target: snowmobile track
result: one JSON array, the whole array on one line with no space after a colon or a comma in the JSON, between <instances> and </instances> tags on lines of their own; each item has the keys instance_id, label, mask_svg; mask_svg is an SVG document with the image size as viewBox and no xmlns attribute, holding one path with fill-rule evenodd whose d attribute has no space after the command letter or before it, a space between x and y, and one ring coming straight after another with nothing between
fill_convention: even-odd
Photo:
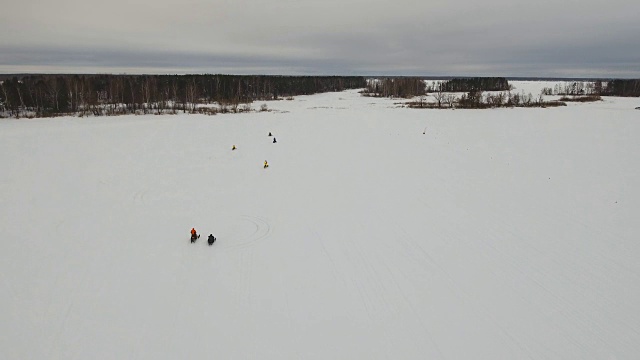
<instances>
[{"instance_id":1,"label":"snowmobile track","mask_svg":"<svg viewBox=\"0 0 640 360\"><path fill-rule=\"evenodd\" d=\"M246 248L253 246L257 243L267 238L271 234L272 230L271 226L267 219L255 216L243 215L240 217L243 222L248 222L254 229L250 235L237 239L232 238L220 245L221 248L232 249Z\"/></svg>"}]
</instances>

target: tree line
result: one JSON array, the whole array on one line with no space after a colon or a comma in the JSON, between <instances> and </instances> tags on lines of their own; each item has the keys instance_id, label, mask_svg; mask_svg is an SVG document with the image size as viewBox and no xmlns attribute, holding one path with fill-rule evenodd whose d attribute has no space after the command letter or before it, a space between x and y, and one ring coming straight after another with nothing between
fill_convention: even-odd
<instances>
[{"instance_id":1,"label":"tree line","mask_svg":"<svg viewBox=\"0 0 640 360\"><path fill-rule=\"evenodd\" d=\"M440 84L440 90L446 92L463 92L486 91L505 91L511 89L507 79L503 77L474 77L472 78L454 78Z\"/></svg>"},{"instance_id":2,"label":"tree line","mask_svg":"<svg viewBox=\"0 0 640 360\"><path fill-rule=\"evenodd\" d=\"M500 91L509 90L510 86L507 79L502 77L483 77L455 78L438 82L433 82L428 86L423 78L415 77L403 77L396 78L370 79L367 83L366 87L362 93L366 96L407 98L426 95L428 93L434 93L443 94L446 92L463 92L486 91Z\"/></svg>"},{"instance_id":3,"label":"tree line","mask_svg":"<svg viewBox=\"0 0 640 360\"><path fill-rule=\"evenodd\" d=\"M444 99L445 93L460 92L471 93L481 91L508 91L512 89L507 79L502 77L484 77L454 78L428 84L420 77L390 77L379 79L369 79L362 93L366 96L408 98L434 93L436 97ZM543 95L569 95L576 96L591 95L636 97L640 96L640 79L615 79L611 80L577 81L556 84L554 88L543 88Z\"/></svg>"},{"instance_id":4,"label":"tree line","mask_svg":"<svg viewBox=\"0 0 640 360\"><path fill-rule=\"evenodd\" d=\"M606 85L603 89L601 95L610 96L633 97L640 97L640 79L617 79L615 80L608 81Z\"/></svg>"},{"instance_id":5,"label":"tree line","mask_svg":"<svg viewBox=\"0 0 640 360\"><path fill-rule=\"evenodd\" d=\"M414 77L394 78L388 77L390 78L374 79L369 79L364 90L362 92L363 95L377 97L391 97L408 98L423 95L426 93L426 83L420 78Z\"/></svg>"},{"instance_id":6,"label":"tree line","mask_svg":"<svg viewBox=\"0 0 640 360\"><path fill-rule=\"evenodd\" d=\"M632 97L636 97L640 96L640 79L614 79L605 81L601 80L597 80L590 82L567 82L563 84L556 84L553 89L548 87L543 89L544 95L560 95L583 96L611 96Z\"/></svg>"},{"instance_id":7,"label":"tree line","mask_svg":"<svg viewBox=\"0 0 640 360\"><path fill-rule=\"evenodd\" d=\"M545 101L542 92L538 97L534 97L531 93L519 93L508 90L505 92L489 92L485 93L479 90L473 90L463 94L458 98L454 94L441 92L436 92L432 94L436 102L427 102L424 97L420 97L415 101L408 102L407 106L413 108L437 108L484 109L506 107L547 107L566 106L566 103L562 101ZM590 99L590 101L595 101L595 99Z\"/></svg>"},{"instance_id":8,"label":"tree line","mask_svg":"<svg viewBox=\"0 0 640 360\"><path fill-rule=\"evenodd\" d=\"M12 77L0 82L0 112L15 117L28 115L39 117L54 116L70 114L114 115L136 113L194 112L198 110L198 104L211 103L233 106L258 100L271 100L295 96L365 87L366 83L365 77L353 76L286 76L264 75L25 75Z\"/></svg>"}]
</instances>

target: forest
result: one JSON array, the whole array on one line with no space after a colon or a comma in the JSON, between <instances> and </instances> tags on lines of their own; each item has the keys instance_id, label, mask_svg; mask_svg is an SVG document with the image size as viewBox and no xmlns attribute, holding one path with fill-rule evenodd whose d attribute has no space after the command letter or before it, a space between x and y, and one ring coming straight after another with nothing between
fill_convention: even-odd
<instances>
[{"instance_id":1,"label":"forest","mask_svg":"<svg viewBox=\"0 0 640 360\"><path fill-rule=\"evenodd\" d=\"M640 79L616 79L614 80L608 81L606 86L604 87L601 95L610 96L633 97L640 97Z\"/></svg>"},{"instance_id":2,"label":"forest","mask_svg":"<svg viewBox=\"0 0 640 360\"><path fill-rule=\"evenodd\" d=\"M216 103L219 107L207 109L209 113L232 111L237 111L240 104L249 104L254 101L280 99L295 96L365 87L366 83L365 77L353 76L307 76L235 75L24 75L10 77L0 82L0 114L11 117L45 117L78 114L82 116L90 114L95 116L146 113L162 114L166 113L203 111L196 105Z\"/></svg>"},{"instance_id":3,"label":"forest","mask_svg":"<svg viewBox=\"0 0 640 360\"><path fill-rule=\"evenodd\" d=\"M31 75L0 76L0 117L48 117L68 115L93 116L132 114L173 114L181 112L214 114L220 112L235 112L250 111L252 102L262 100L290 99L294 96L364 88L362 95L369 96L399 98L419 98L410 107L435 107L490 108L498 106L562 106L562 102L544 102L541 95L568 95L589 97L572 98L564 97L560 101L596 101L602 96L618 96L635 97L640 96L640 80L632 79L597 80L593 82L568 82L553 89L545 88L539 97L508 92L511 88L507 79L502 77L479 77L455 78L429 82L419 77L390 77L370 79L360 76L288 76L264 75ZM437 102L428 104L424 97L431 93ZM489 91L507 91L506 94L482 94ZM467 93L458 98L450 93ZM202 104L215 104L215 106L199 106ZM260 111L268 110L263 104Z\"/></svg>"},{"instance_id":4,"label":"forest","mask_svg":"<svg viewBox=\"0 0 640 360\"><path fill-rule=\"evenodd\" d=\"M461 92L494 91L498 91L509 90L509 84L507 78L497 77L484 77L454 78L429 84L423 78L415 77L400 77L398 78L390 77L381 79L373 79L367 82L367 86L363 92L365 96L407 98L424 95L428 93Z\"/></svg>"}]
</instances>

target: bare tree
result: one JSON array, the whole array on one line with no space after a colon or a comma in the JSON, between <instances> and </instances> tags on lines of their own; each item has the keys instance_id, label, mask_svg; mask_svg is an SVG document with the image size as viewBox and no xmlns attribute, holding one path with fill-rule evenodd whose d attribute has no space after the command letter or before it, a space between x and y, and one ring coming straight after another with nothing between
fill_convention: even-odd
<instances>
[{"instance_id":1,"label":"bare tree","mask_svg":"<svg viewBox=\"0 0 640 360\"><path fill-rule=\"evenodd\" d=\"M79 94L80 98L80 108L82 109L81 116L85 116L86 106L86 101L85 86L85 82L83 77L79 82L80 88Z\"/></svg>"},{"instance_id":2,"label":"bare tree","mask_svg":"<svg viewBox=\"0 0 640 360\"><path fill-rule=\"evenodd\" d=\"M141 83L143 100L143 110L146 115L150 106L152 102L152 93L155 86L155 78L152 77L147 75Z\"/></svg>"},{"instance_id":3,"label":"bare tree","mask_svg":"<svg viewBox=\"0 0 640 360\"><path fill-rule=\"evenodd\" d=\"M135 78L133 77L128 80L131 97L132 110L135 114L136 110L136 103L137 105L135 98L136 89L135 82Z\"/></svg>"},{"instance_id":4,"label":"bare tree","mask_svg":"<svg viewBox=\"0 0 640 360\"><path fill-rule=\"evenodd\" d=\"M436 85L435 91L433 95L439 108L442 106L443 101L445 101L446 97L446 95L443 89L442 83L440 83Z\"/></svg>"},{"instance_id":5,"label":"bare tree","mask_svg":"<svg viewBox=\"0 0 640 360\"><path fill-rule=\"evenodd\" d=\"M455 103L456 99L455 95L451 94L447 94L445 97L444 101L448 104L450 108L453 108Z\"/></svg>"},{"instance_id":6,"label":"bare tree","mask_svg":"<svg viewBox=\"0 0 640 360\"><path fill-rule=\"evenodd\" d=\"M2 89L4 101L4 108L6 109L10 109L10 99L8 95L7 91L5 87L4 82L0 81L0 88Z\"/></svg>"},{"instance_id":7,"label":"bare tree","mask_svg":"<svg viewBox=\"0 0 640 360\"><path fill-rule=\"evenodd\" d=\"M174 115L176 112L176 104L178 101L178 85L177 80L173 79L171 83L172 99L172 111Z\"/></svg>"},{"instance_id":8,"label":"bare tree","mask_svg":"<svg viewBox=\"0 0 640 360\"><path fill-rule=\"evenodd\" d=\"M195 112L196 107L196 103L198 96L198 88L196 82L195 84L195 79L192 79L192 81L188 82L186 88L186 92L187 102L190 106L190 110L191 112Z\"/></svg>"},{"instance_id":9,"label":"bare tree","mask_svg":"<svg viewBox=\"0 0 640 360\"><path fill-rule=\"evenodd\" d=\"M48 86L47 88L49 97L51 98L52 103L55 107L55 111L58 112L59 110L59 103L58 101L60 89L59 90L57 78L55 76L51 76L53 77L48 78Z\"/></svg>"},{"instance_id":10,"label":"bare tree","mask_svg":"<svg viewBox=\"0 0 640 360\"><path fill-rule=\"evenodd\" d=\"M25 105L23 95L21 89L21 85L20 87L21 82L19 80L18 83L16 85L16 90L20 101L20 105L21 109L25 109L26 106Z\"/></svg>"}]
</instances>

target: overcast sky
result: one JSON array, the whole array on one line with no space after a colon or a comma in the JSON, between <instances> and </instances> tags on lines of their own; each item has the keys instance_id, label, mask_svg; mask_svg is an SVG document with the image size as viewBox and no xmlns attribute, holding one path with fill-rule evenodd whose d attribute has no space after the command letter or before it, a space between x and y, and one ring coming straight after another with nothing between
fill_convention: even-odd
<instances>
[{"instance_id":1,"label":"overcast sky","mask_svg":"<svg viewBox=\"0 0 640 360\"><path fill-rule=\"evenodd\" d=\"M323 75L452 75L570 77L640 77L640 1L636 0L476 0L211 0L0 0L0 73L34 72L59 73L197 73Z\"/></svg>"}]
</instances>

